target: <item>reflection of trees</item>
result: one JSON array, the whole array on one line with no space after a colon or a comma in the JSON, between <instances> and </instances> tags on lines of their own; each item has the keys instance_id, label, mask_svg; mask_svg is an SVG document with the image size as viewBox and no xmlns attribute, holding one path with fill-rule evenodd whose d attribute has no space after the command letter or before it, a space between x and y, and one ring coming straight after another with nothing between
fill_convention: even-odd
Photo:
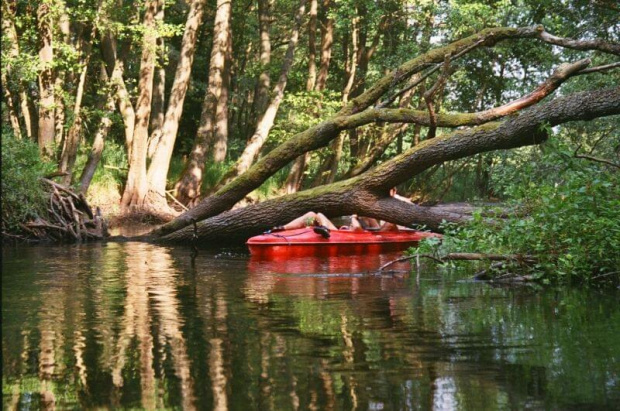
<instances>
[{"instance_id":1,"label":"reflection of trees","mask_svg":"<svg viewBox=\"0 0 620 411\"><path fill-rule=\"evenodd\" d=\"M193 409L193 386L186 344L181 331L182 322L178 307L175 272L172 268L172 259L165 250L148 244L136 243L127 243L125 247L126 255L125 262L126 266L125 277L126 292L121 333L118 339L112 375L114 385L120 389L123 385L122 372L127 362L127 349L132 339L137 338L139 350L141 397L142 408L153 409L163 405L163 400L158 397L154 364L154 338L152 334L153 319L156 313L160 324L159 335L163 343L170 345L175 372L181 383L181 393L184 409ZM160 356L161 361L166 356Z\"/></svg>"}]
</instances>

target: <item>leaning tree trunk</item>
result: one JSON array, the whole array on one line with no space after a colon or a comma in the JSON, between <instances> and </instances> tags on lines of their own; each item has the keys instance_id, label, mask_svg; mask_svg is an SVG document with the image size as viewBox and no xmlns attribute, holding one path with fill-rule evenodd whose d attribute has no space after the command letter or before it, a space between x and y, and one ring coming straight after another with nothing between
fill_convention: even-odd
<instances>
[{"instance_id":1,"label":"leaning tree trunk","mask_svg":"<svg viewBox=\"0 0 620 411\"><path fill-rule=\"evenodd\" d=\"M298 41L299 32L305 7L304 0L299 7L295 17L295 25L293 29L280 74L278 82L274 88L273 92L274 96L267 109L259 121L255 132L240 157L236 164L222 179L215 189L219 189L250 168L262 147L274 123L275 118L280 105L283 99L289 72L293 64L295 48Z\"/></svg>"},{"instance_id":2,"label":"leaning tree trunk","mask_svg":"<svg viewBox=\"0 0 620 411\"><path fill-rule=\"evenodd\" d=\"M264 181L301 154L323 147L338 135L341 131L378 121L386 121L398 123L415 123L429 125L428 113L414 110L375 108L370 107L381 99L391 99L393 95L398 95L401 83L413 75L432 65L440 65L449 53L453 60L483 45L489 47L502 40L511 39L536 38L556 45L557 40L547 41L543 27L539 26L520 28L496 28L486 29L476 34L428 52L404 63L378 81L361 95L353 99L334 116L292 137L264 156L246 172L190 210L154 231L154 236L164 236L198 221L208 218L228 210L250 192L260 186ZM481 113L441 114L437 115L437 126L454 128L462 126L482 124L498 118L528 105L534 104L556 88L546 87L524 101L516 100L514 104L496 111L492 110ZM597 40L583 41L563 39L566 46L579 49L602 50L609 48L609 44ZM564 73L556 83L556 87L568 73ZM577 68L583 68L579 63Z\"/></svg>"},{"instance_id":3,"label":"leaning tree trunk","mask_svg":"<svg viewBox=\"0 0 620 411\"><path fill-rule=\"evenodd\" d=\"M122 209L128 211L130 207L142 207L145 203L148 190L146 168L146 164L148 136L148 128L151 109L154 71L154 61L156 45L156 35L155 14L162 0L152 0L146 2L146 10L144 18L144 24L145 28L143 41L138 88L138 97L136 105L136 117L127 181L121 202Z\"/></svg>"},{"instance_id":4,"label":"leaning tree trunk","mask_svg":"<svg viewBox=\"0 0 620 411\"><path fill-rule=\"evenodd\" d=\"M285 223L310 210L322 212L329 216L334 216L357 213L377 218L389 216L391 222L403 225L422 224L433 230L438 230L442 220L459 221L465 219L463 215L441 209L428 208L400 201L389 196L389 189L435 165L480 153L494 150L507 149L543 143L549 136L544 125L554 126L571 121L589 120L599 117L620 114L620 87L580 93L557 99L499 123L486 124L465 130L460 130L425 141L361 176L318 188L280 197L247 207L226 212L198 223L196 233L190 226L160 238L165 242L188 242L195 234L201 243L219 244L225 241L241 241L271 226Z\"/></svg>"},{"instance_id":5,"label":"leaning tree trunk","mask_svg":"<svg viewBox=\"0 0 620 411\"><path fill-rule=\"evenodd\" d=\"M174 81L170 93L170 98L162 130L162 134L148 170L149 193L150 201L155 205L167 205L165 189L170 163L182 113L184 101L191 77L192 66L197 38L198 30L201 24L206 0L194 0L189 10L184 34L182 40L179 60L177 64Z\"/></svg>"},{"instance_id":6,"label":"leaning tree trunk","mask_svg":"<svg viewBox=\"0 0 620 411\"><path fill-rule=\"evenodd\" d=\"M184 204L190 205L200 194L208 146L213 139L214 134L215 114L223 85L223 71L225 67L225 56L229 37L231 10L231 0L217 0L217 11L214 22L213 41L209 70L209 80L202 108L200 123L192 150L187 163L179 180L175 186L175 193L178 200Z\"/></svg>"}]
</instances>

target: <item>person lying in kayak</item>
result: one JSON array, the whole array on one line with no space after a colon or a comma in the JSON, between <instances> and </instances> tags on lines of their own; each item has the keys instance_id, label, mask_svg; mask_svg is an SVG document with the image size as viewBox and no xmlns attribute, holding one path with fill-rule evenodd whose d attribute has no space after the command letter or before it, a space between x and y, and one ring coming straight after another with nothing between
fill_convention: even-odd
<instances>
[{"instance_id":1,"label":"person lying in kayak","mask_svg":"<svg viewBox=\"0 0 620 411\"><path fill-rule=\"evenodd\" d=\"M326 238L329 238L329 230L339 230L324 214L311 211L295 219L284 225L274 227L267 233L310 227L314 227L314 231ZM385 231L398 231L399 227L395 224L386 221L382 223L375 219L370 217L359 217L355 214L351 216L351 222L349 226L344 226L340 227L341 230L360 231L368 230L384 232ZM397 189L395 187L390 190L390 196L405 202L411 203L411 200L397 194Z\"/></svg>"}]
</instances>

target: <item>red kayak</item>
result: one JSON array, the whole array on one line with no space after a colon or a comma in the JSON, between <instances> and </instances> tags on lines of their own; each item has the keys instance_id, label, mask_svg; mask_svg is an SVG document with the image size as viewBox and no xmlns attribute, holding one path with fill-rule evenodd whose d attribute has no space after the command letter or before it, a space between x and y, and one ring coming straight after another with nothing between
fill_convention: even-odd
<instances>
[{"instance_id":1,"label":"red kayak","mask_svg":"<svg viewBox=\"0 0 620 411\"><path fill-rule=\"evenodd\" d=\"M329 239L309 227L307 228L266 233L251 238L246 242L253 256L274 258L272 257L315 256L329 256L349 254L382 253L392 251L401 251L418 244L421 239L432 237L441 238L439 234L406 229L402 229L398 231L365 231L333 230L329 231Z\"/></svg>"}]
</instances>

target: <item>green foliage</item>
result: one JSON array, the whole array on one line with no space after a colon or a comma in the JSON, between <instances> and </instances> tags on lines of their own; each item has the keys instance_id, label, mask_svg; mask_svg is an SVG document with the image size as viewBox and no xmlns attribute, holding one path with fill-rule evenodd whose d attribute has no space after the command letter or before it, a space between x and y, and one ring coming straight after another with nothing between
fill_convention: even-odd
<instances>
[{"instance_id":1,"label":"green foliage","mask_svg":"<svg viewBox=\"0 0 620 411\"><path fill-rule=\"evenodd\" d=\"M504 219L491 221L480 214L475 215L472 222L463 227L451 229L442 246L443 251L465 251L491 253L532 255L540 259L534 271L546 281L561 282L588 281L596 277L619 271L620 263L620 176L614 167L571 157L573 153L563 143L548 143L544 147L538 163L531 162L531 168L503 167L503 174L495 176L503 181L498 185L512 200L508 204L515 212ZM533 170L537 165L542 167L537 173Z\"/></svg>"},{"instance_id":2,"label":"green foliage","mask_svg":"<svg viewBox=\"0 0 620 411\"><path fill-rule=\"evenodd\" d=\"M53 164L45 162L40 158L38 146L30 141L16 139L12 134L11 130L3 127L2 134L2 163L1 167L2 173L2 232L18 232L20 224L45 213L48 198L39 180L43 176L51 172L54 168Z\"/></svg>"}]
</instances>

